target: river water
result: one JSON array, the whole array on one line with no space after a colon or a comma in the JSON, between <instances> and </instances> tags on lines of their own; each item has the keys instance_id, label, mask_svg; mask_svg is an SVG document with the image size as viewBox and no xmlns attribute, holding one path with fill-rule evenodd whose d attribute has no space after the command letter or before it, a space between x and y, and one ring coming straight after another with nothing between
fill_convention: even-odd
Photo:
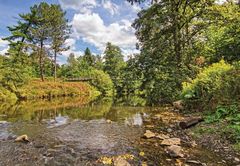
<instances>
[{"instance_id":1,"label":"river water","mask_svg":"<svg viewBox=\"0 0 240 166\"><path fill-rule=\"evenodd\" d=\"M156 108L148 107L140 107L114 106L110 99L89 103L89 99L79 98L66 98L64 99L57 99L50 101L37 101L14 103L15 104L5 103L0 103L0 165L84 165L103 165L100 159L106 156L130 155L135 157L129 162L133 165L142 165L146 163L149 165L175 165L175 161L169 164L163 156L164 153L159 151L156 154L162 153L158 156L150 156L150 158L138 155L141 151L140 144L145 131L144 122ZM24 134L28 135L31 143L20 143L14 142L14 138ZM150 150L154 151L155 149Z\"/></svg>"}]
</instances>

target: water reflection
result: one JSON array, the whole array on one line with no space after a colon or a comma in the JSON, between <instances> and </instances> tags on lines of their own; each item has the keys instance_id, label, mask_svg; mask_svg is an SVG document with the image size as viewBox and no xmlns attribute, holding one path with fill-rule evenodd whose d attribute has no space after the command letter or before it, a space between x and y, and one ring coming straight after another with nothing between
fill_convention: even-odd
<instances>
[{"instance_id":1,"label":"water reflection","mask_svg":"<svg viewBox=\"0 0 240 166\"><path fill-rule=\"evenodd\" d=\"M69 117L67 116L61 116L61 114L58 115L58 116L53 119L44 119L40 122L45 123L49 124L48 125L48 128L51 128L61 126L67 124L69 120Z\"/></svg>"},{"instance_id":2,"label":"water reflection","mask_svg":"<svg viewBox=\"0 0 240 166\"><path fill-rule=\"evenodd\" d=\"M136 114L132 116L133 117L127 118L125 120L125 124L127 125L142 126L143 122L143 119L141 114L139 113Z\"/></svg>"},{"instance_id":3,"label":"water reflection","mask_svg":"<svg viewBox=\"0 0 240 166\"><path fill-rule=\"evenodd\" d=\"M16 122L21 121L29 121L39 123L46 123L50 126L57 126L65 124L71 120L78 119L85 120L100 119L105 118L103 119L108 119L114 121L125 121L126 124L131 125L142 125L142 117L148 108L140 107L129 107L123 106L119 107L113 106L112 100L102 100L97 102L87 103L90 102L86 99L78 98L65 98L63 99L55 99L51 101L42 100L40 101L28 101L22 102L12 105L5 103L0 103L0 121Z\"/></svg>"}]
</instances>

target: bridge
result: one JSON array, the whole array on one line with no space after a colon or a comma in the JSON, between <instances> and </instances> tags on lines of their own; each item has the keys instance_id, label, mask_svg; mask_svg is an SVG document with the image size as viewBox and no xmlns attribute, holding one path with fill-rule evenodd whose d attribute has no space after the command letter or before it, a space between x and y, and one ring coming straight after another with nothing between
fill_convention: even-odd
<instances>
[{"instance_id":1,"label":"bridge","mask_svg":"<svg viewBox=\"0 0 240 166\"><path fill-rule=\"evenodd\" d=\"M93 78L89 78L85 77L87 78L82 77L79 77L75 78L66 78L65 81L72 82L78 82L91 81L92 79Z\"/></svg>"}]
</instances>

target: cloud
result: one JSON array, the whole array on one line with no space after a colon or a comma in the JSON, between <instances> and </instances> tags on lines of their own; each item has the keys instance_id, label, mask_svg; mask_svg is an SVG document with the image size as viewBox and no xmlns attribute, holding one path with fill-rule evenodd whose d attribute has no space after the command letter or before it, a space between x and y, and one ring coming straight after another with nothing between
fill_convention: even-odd
<instances>
[{"instance_id":1,"label":"cloud","mask_svg":"<svg viewBox=\"0 0 240 166\"><path fill-rule=\"evenodd\" d=\"M78 51L75 46L76 44L76 39L70 38L65 41L65 46L70 47L70 49L66 51L63 51L61 54L65 57L67 57L71 54L69 53L74 53L76 57L77 57L83 54L83 52L82 51Z\"/></svg>"},{"instance_id":2,"label":"cloud","mask_svg":"<svg viewBox=\"0 0 240 166\"><path fill-rule=\"evenodd\" d=\"M127 20L121 20L117 22L114 22L108 25L105 25L104 22L100 16L96 13L86 13L84 14L75 14L73 18L72 24L75 35L78 39L82 39L83 41L93 45L97 47L99 50L103 51L107 42L110 42L118 46L123 49L135 49L135 45L137 41L137 40L134 34L134 30L131 26L131 22Z\"/></svg>"},{"instance_id":3,"label":"cloud","mask_svg":"<svg viewBox=\"0 0 240 166\"><path fill-rule=\"evenodd\" d=\"M111 15L114 15L119 13L119 8L117 4L116 6L116 4L111 2L111 0L102 0L102 4L103 8L107 10Z\"/></svg>"},{"instance_id":4,"label":"cloud","mask_svg":"<svg viewBox=\"0 0 240 166\"><path fill-rule=\"evenodd\" d=\"M61 5L63 9L72 9L77 11L81 13L90 13L93 8L97 7L97 3L96 0L59 0L60 4Z\"/></svg>"},{"instance_id":5,"label":"cloud","mask_svg":"<svg viewBox=\"0 0 240 166\"><path fill-rule=\"evenodd\" d=\"M4 41L1 37L0 40L0 54L3 55L6 53L7 53L7 52L9 48L8 43L9 45L9 42L5 40Z\"/></svg>"},{"instance_id":6,"label":"cloud","mask_svg":"<svg viewBox=\"0 0 240 166\"><path fill-rule=\"evenodd\" d=\"M126 1L125 1L123 5L122 10L127 10L132 12L133 13L137 13L141 11L141 7L137 4L136 3L132 4Z\"/></svg>"}]
</instances>

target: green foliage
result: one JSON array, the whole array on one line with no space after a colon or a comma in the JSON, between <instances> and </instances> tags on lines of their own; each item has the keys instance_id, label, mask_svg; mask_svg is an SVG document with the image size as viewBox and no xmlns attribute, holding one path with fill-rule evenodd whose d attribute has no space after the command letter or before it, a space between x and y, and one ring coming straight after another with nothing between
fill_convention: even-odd
<instances>
[{"instance_id":1,"label":"green foliage","mask_svg":"<svg viewBox=\"0 0 240 166\"><path fill-rule=\"evenodd\" d=\"M95 61L94 54L93 56L89 48L86 48L86 49L82 58L84 59L82 60L86 62L88 66L94 66Z\"/></svg>"},{"instance_id":2,"label":"green foliage","mask_svg":"<svg viewBox=\"0 0 240 166\"><path fill-rule=\"evenodd\" d=\"M105 72L101 70L92 69L88 72L90 73L86 73L82 72L80 75L84 77L85 75L85 77L89 77L93 80L90 81L91 85L92 85L98 89L104 96L112 96L113 94L113 89L114 89L112 81L109 75L105 73Z\"/></svg>"},{"instance_id":3,"label":"green foliage","mask_svg":"<svg viewBox=\"0 0 240 166\"><path fill-rule=\"evenodd\" d=\"M19 14L20 19L16 25L8 28L12 35L4 39L10 41L10 56L14 56L18 58L23 65L22 56L29 52L30 52L38 58L39 75L40 75L43 82L44 78L44 74L48 74L45 69L51 65L52 70L51 75L55 74L54 75L56 79L57 66L56 62L57 54L68 49L64 45L65 41L68 37L70 31L69 27L65 18L65 12L61 9L60 5L54 4L49 5L48 3L43 2L30 8L30 12L26 14ZM54 59L52 60L48 55L53 54ZM50 46L50 49L45 46ZM51 63L49 66L49 61Z\"/></svg>"},{"instance_id":4,"label":"green foliage","mask_svg":"<svg viewBox=\"0 0 240 166\"><path fill-rule=\"evenodd\" d=\"M198 40L197 48L198 46L197 52L201 54L207 58L211 62L217 62L222 58L226 61L230 63L234 61L239 61L240 59L239 55L240 51L240 45L239 41L240 37L240 11L239 4L234 3L230 1L220 5L216 4L212 6L209 13L204 18L209 21L207 22L211 22L210 26L205 28L203 33L201 34L201 38L203 38L206 40Z\"/></svg>"},{"instance_id":5,"label":"green foliage","mask_svg":"<svg viewBox=\"0 0 240 166\"><path fill-rule=\"evenodd\" d=\"M85 78L89 78L91 79L90 83L100 91L103 95L108 96L114 95L113 94L113 89L114 89L112 81L109 75L103 71L95 68L95 67L90 65L88 60L87 62L87 56L79 57L77 60L74 55L75 54L70 54L70 55L67 61L68 62L66 65L62 66L61 72L61 76L66 77L75 78L80 77Z\"/></svg>"},{"instance_id":6,"label":"green foliage","mask_svg":"<svg viewBox=\"0 0 240 166\"><path fill-rule=\"evenodd\" d=\"M229 138L237 142L240 142L240 117L239 106L237 102L236 104L225 106L221 105L216 108L216 112L211 114L211 115L206 116L205 120L207 124L208 123L219 123L223 122L226 123L224 129L222 129L222 132L226 133L228 137Z\"/></svg>"},{"instance_id":7,"label":"green foliage","mask_svg":"<svg viewBox=\"0 0 240 166\"><path fill-rule=\"evenodd\" d=\"M230 122L236 124L240 123L240 113L239 113L237 105L233 104L235 105L225 106L219 106L216 108L216 112L211 115L207 116L205 120L208 123L218 122L223 119L225 119L229 121L232 121Z\"/></svg>"},{"instance_id":8,"label":"green foliage","mask_svg":"<svg viewBox=\"0 0 240 166\"><path fill-rule=\"evenodd\" d=\"M125 65L125 63L123 59L123 56L119 47L111 44L112 43L107 43L106 48L104 54L104 60L105 58L104 65L104 71L109 74L113 82L115 90L116 90L117 94L121 92L122 91L123 83L123 72Z\"/></svg>"},{"instance_id":9,"label":"green foliage","mask_svg":"<svg viewBox=\"0 0 240 166\"><path fill-rule=\"evenodd\" d=\"M234 102L234 100L238 100L240 92L240 87L239 82L240 80L239 69L235 68L231 65L226 63L226 62L222 60L218 63L212 64L212 65L203 69L196 77L196 78L189 82L183 82L182 98L185 100L186 104L191 107L210 108L215 108L217 104L225 103Z\"/></svg>"}]
</instances>

